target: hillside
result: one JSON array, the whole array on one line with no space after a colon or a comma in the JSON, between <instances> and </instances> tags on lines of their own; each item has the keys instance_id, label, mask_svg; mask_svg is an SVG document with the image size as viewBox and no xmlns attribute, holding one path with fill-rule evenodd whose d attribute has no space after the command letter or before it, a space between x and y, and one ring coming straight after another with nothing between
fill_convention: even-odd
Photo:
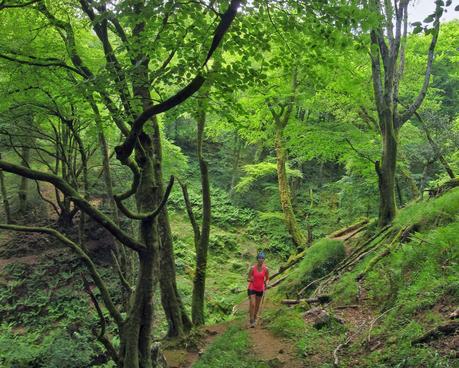
<instances>
[{"instance_id":1,"label":"hillside","mask_svg":"<svg viewBox=\"0 0 459 368\"><path fill-rule=\"evenodd\" d=\"M263 324L257 329L270 331L274 337L263 353L257 351L257 339L233 348L236 352L228 353L224 341L243 338L247 333L246 316L242 314L240 322L232 324L230 329L216 342L209 347L203 358L204 363L197 363L195 367L226 367L225 358L236 359L232 367L248 367L253 365L261 367L285 367L296 366L285 361L286 340L292 346L293 354L306 367L459 367L459 325L458 321L459 289L459 217L459 189L457 188L440 197L412 204L403 209L396 218L393 226L378 231L371 224L340 232L338 237L318 240L305 252L303 260L288 270L279 285L269 291L263 316ZM264 360L263 355L272 354Z\"/></svg>"}]
</instances>

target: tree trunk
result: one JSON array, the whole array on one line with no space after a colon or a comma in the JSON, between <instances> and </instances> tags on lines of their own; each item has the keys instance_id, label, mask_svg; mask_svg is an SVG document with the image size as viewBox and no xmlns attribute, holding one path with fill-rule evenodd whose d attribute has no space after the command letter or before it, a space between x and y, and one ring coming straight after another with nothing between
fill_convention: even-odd
<instances>
[{"instance_id":1,"label":"tree trunk","mask_svg":"<svg viewBox=\"0 0 459 368\"><path fill-rule=\"evenodd\" d=\"M200 103L197 119L197 154L199 162L201 180L202 196L202 221L200 237L196 251L196 266L193 284L192 305L192 320L195 325L200 325L204 324L204 300L208 249L210 233L211 217L211 202L210 187L207 163L204 158L202 150L206 117L205 105Z\"/></svg>"},{"instance_id":2,"label":"tree trunk","mask_svg":"<svg viewBox=\"0 0 459 368\"><path fill-rule=\"evenodd\" d=\"M121 354L124 368L152 368L151 352L152 338L151 334L154 315L153 296L160 272L159 258L160 254L160 241L158 231L158 225L156 219L147 218L142 220L139 226L139 232L141 240L145 245L146 249L139 254L139 274L132 304L122 331ZM158 188L158 184L155 179L154 166L154 156L151 139L146 134L142 133L139 138L142 149L136 149L136 160L140 170L140 182L136 195L136 203L139 212L148 212L154 210L159 204L160 200Z\"/></svg>"},{"instance_id":3,"label":"tree trunk","mask_svg":"<svg viewBox=\"0 0 459 368\"><path fill-rule=\"evenodd\" d=\"M168 323L168 336L178 336L191 329L191 323L187 315L183 304L180 297L176 283L176 272L172 238L168 214L166 206L163 207L158 219L159 233L161 237L160 250L160 263L161 271L159 275L160 288L161 292L161 301ZM151 147L152 153L153 174L156 182L158 194L161 199L164 192L162 172L162 152L160 130L156 117L151 118L153 130L152 143ZM138 70L138 75L140 84L134 86L134 94L141 98L144 111L152 105L151 95L148 87L148 61L145 61Z\"/></svg>"},{"instance_id":4,"label":"tree trunk","mask_svg":"<svg viewBox=\"0 0 459 368\"><path fill-rule=\"evenodd\" d=\"M165 205L158 219L160 238L161 236L160 261L161 272L160 277L161 301L168 323L168 337L179 336L191 329L192 325L179 294L176 282L176 272L172 236L167 208ZM155 116L153 119L153 149L155 153L155 175L158 185L159 196L164 194L162 171L162 151L159 125Z\"/></svg>"},{"instance_id":5,"label":"tree trunk","mask_svg":"<svg viewBox=\"0 0 459 368\"><path fill-rule=\"evenodd\" d=\"M282 143L283 136L281 127L276 126L275 139L275 147L277 163L277 171L279 191L280 199L285 221L288 231L292 238L292 239L296 246L301 248L307 245L307 239L299 227L294 214L291 202L291 197L286 170L286 153Z\"/></svg>"},{"instance_id":6,"label":"tree trunk","mask_svg":"<svg viewBox=\"0 0 459 368\"><path fill-rule=\"evenodd\" d=\"M21 177L20 182L19 191L18 189L19 207L19 213L24 214L26 213L27 209L28 184L29 180L25 177ZM25 167L29 167L30 155L30 148L25 146L22 150L21 155L21 165Z\"/></svg>"},{"instance_id":7,"label":"tree trunk","mask_svg":"<svg viewBox=\"0 0 459 368\"><path fill-rule=\"evenodd\" d=\"M120 221L118 209L115 203L113 195L113 185L110 166L110 160L107 141L103 129L100 113L98 108L92 96L88 96L93 112L94 112L99 144L102 158L103 175L106 193L104 200L108 205L112 213L115 223L120 227ZM112 238L115 245L112 255L114 262L118 272L123 289L122 297L125 310L128 310L131 293L131 287L129 286L135 284L132 276L133 262L133 253L128 250L113 237Z\"/></svg>"},{"instance_id":8,"label":"tree trunk","mask_svg":"<svg viewBox=\"0 0 459 368\"><path fill-rule=\"evenodd\" d=\"M379 218L378 226L382 227L391 223L396 213L395 188L395 178L397 149L397 139L398 133L394 127L393 122L389 120L388 122L384 124L383 147L382 157L381 159L382 163L377 162L375 166L377 172L380 197Z\"/></svg>"},{"instance_id":9,"label":"tree trunk","mask_svg":"<svg viewBox=\"0 0 459 368\"><path fill-rule=\"evenodd\" d=\"M5 215L5 219L7 224L11 224L12 222L10 206L6 187L5 183L3 170L0 169L0 187L2 198ZM0 160L2 159L1 152L0 154Z\"/></svg>"}]
</instances>

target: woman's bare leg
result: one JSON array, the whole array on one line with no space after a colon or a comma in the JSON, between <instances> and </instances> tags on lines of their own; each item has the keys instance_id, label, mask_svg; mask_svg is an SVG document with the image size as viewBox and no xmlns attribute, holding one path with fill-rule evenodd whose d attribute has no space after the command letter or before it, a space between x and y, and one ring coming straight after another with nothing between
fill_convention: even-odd
<instances>
[{"instance_id":1,"label":"woman's bare leg","mask_svg":"<svg viewBox=\"0 0 459 368\"><path fill-rule=\"evenodd\" d=\"M249 309L250 323L252 323L254 321L255 317L255 303L256 305L255 295L251 295L250 297L249 295Z\"/></svg>"},{"instance_id":2,"label":"woman's bare leg","mask_svg":"<svg viewBox=\"0 0 459 368\"><path fill-rule=\"evenodd\" d=\"M255 308L254 315L254 320L256 320L258 316L258 313L260 305L262 298L263 297L256 296L255 301L255 306L254 310Z\"/></svg>"}]
</instances>

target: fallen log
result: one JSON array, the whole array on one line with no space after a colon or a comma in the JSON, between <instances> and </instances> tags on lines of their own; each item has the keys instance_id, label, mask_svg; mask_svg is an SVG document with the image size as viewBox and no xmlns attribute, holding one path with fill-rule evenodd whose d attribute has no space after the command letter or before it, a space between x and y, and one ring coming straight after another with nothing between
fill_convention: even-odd
<instances>
[{"instance_id":1,"label":"fallen log","mask_svg":"<svg viewBox=\"0 0 459 368\"><path fill-rule=\"evenodd\" d=\"M271 280L277 277L284 272L302 260L305 254L306 250L303 250L303 251L295 255L290 257L286 264L280 266L278 271L276 272L272 275L270 277Z\"/></svg>"},{"instance_id":2,"label":"fallen log","mask_svg":"<svg viewBox=\"0 0 459 368\"><path fill-rule=\"evenodd\" d=\"M443 336L451 335L455 333L455 332L459 330L459 322L450 322L450 323L443 325L438 326L435 328L427 332L427 333L420 337L411 341L411 345L421 344L430 342Z\"/></svg>"},{"instance_id":3,"label":"fallen log","mask_svg":"<svg viewBox=\"0 0 459 368\"><path fill-rule=\"evenodd\" d=\"M268 289L272 288L276 286L286 279L288 276L289 275L284 275L284 276L280 278L274 282L269 284L267 287L267 289Z\"/></svg>"},{"instance_id":4,"label":"fallen log","mask_svg":"<svg viewBox=\"0 0 459 368\"><path fill-rule=\"evenodd\" d=\"M299 304L304 302L311 303L317 303L324 304L328 303L332 300L330 296L328 295L323 295L316 297L312 298L296 299L285 299L281 301L282 304L287 305L294 305Z\"/></svg>"},{"instance_id":5,"label":"fallen log","mask_svg":"<svg viewBox=\"0 0 459 368\"><path fill-rule=\"evenodd\" d=\"M386 249L372 258L366 268L358 276L357 274L356 280L358 281L362 279L366 276L368 272L372 270L375 265L382 259L394 251L401 243L402 234L406 239L408 236L409 230L411 226L399 230L396 236L392 240L390 244L386 246Z\"/></svg>"},{"instance_id":6,"label":"fallen log","mask_svg":"<svg viewBox=\"0 0 459 368\"><path fill-rule=\"evenodd\" d=\"M340 237L349 233L360 228L364 225L368 224L369 220L368 219L364 219L364 220L358 222L347 227L343 229L338 230L328 235L327 237L331 239Z\"/></svg>"},{"instance_id":7,"label":"fallen log","mask_svg":"<svg viewBox=\"0 0 459 368\"><path fill-rule=\"evenodd\" d=\"M443 184L435 188L431 188L426 190L429 194L429 197L436 197L456 187L459 187L459 178L455 178L455 179L450 180Z\"/></svg>"}]
</instances>

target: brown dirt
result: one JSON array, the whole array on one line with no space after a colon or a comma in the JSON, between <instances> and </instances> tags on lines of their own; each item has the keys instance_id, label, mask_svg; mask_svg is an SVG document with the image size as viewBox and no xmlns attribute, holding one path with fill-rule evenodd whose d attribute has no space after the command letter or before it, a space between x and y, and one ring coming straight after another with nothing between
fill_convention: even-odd
<instances>
[{"instance_id":1,"label":"brown dirt","mask_svg":"<svg viewBox=\"0 0 459 368\"><path fill-rule=\"evenodd\" d=\"M248 330L252 343L252 350L257 359L268 362L269 366L291 368L298 368L306 366L295 355L294 346L289 342L275 336L268 330L264 327L262 323L254 328L249 328Z\"/></svg>"},{"instance_id":2,"label":"brown dirt","mask_svg":"<svg viewBox=\"0 0 459 368\"><path fill-rule=\"evenodd\" d=\"M0 272L6 265L10 264L15 263L22 263L32 265L38 263L39 257L39 255L28 255L30 256L18 257L14 257L3 259L5 258L0 258Z\"/></svg>"},{"instance_id":3,"label":"brown dirt","mask_svg":"<svg viewBox=\"0 0 459 368\"><path fill-rule=\"evenodd\" d=\"M226 331L228 327L228 323L226 321L225 323L215 324L216 325L205 326L202 331L205 333L205 336L201 343L201 349L197 351L193 350L179 349L180 348L172 349L168 349L164 351L164 355L168 364L168 368L190 368L199 358L203 353L207 347L211 344L216 337L222 334Z\"/></svg>"},{"instance_id":4,"label":"brown dirt","mask_svg":"<svg viewBox=\"0 0 459 368\"><path fill-rule=\"evenodd\" d=\"M264 310L278 307L267 298L261 310L260 323L254 328L249 328L248 318L245 324L251 340L251 349L254 355L258 360L266 362L272 367L281 368L298 368L305 367L304 363L295 356L294 347L287 341L272 334L265 326L263 319L263 310ZM184 349L170 349L163 351L170 368L190 368L199 358L213 340L226 331L231 322L225 322L223 323L204 327L202 331L206 334L202 343L202 347L200 351L187 351ZM248 315L248 299L233 308L233 314L243 314Z\"/></svg>"}]
</instances>

